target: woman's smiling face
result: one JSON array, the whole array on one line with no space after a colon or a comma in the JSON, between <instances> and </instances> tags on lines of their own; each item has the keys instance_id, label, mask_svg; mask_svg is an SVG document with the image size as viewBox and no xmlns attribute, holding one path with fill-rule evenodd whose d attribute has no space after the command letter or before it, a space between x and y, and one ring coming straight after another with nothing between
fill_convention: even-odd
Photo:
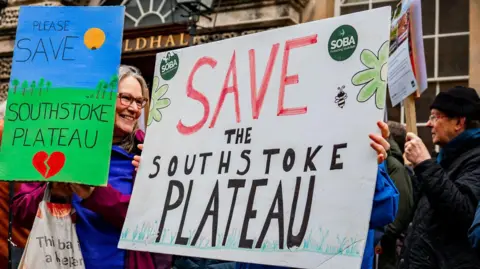
<instances>
[{"instance_id":1,"label":"woman's smiling face","mask_svg":"<svg viewBox=\"0 0 480 269\"><path fill-rule=\"evenodd\" d=\"M139 81L135 78L131 76L127 76L119 82L118 91L118 96L116 104L115 122L114 129L114 137L122 137L129 134L133 132L136 123L141 114L141 111L146 101L142 94L142 87Z\"/></svg>"}]
</instances>

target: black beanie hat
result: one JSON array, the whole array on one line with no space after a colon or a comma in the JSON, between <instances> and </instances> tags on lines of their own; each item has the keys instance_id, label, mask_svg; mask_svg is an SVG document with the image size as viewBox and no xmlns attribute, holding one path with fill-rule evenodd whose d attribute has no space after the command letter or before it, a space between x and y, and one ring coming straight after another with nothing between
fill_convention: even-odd
<instances>
[{"instance_id":1,"label":"black beanie hat","mask_svg":"<svg viewBox=\"0 0 480 269\"><path fill-rule=\"evenodd\" d=\"M444 113L450 117L465 117L470 120L480 120L480 98L475 89L461 86L457 86L450 89L445 92L442 92L437 95L429 109L436 109Z\"/></svg>"}]
</instances>

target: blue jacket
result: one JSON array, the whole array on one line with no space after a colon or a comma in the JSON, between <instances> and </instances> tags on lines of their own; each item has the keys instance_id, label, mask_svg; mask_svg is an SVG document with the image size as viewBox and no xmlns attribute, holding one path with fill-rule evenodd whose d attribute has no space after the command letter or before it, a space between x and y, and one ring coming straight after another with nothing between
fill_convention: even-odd
<instances>
[{"instance_id":1,"label":"blue jacket","mask_svg":"<svg viewBox=\"0 0 480 269\"><path fill-rule=\"evenodd\" d=\"M378 166L378 170L372 209L370 221L370 227L368 233L361 269L373 269L374 248L375 246L374 237L375 229L381 228L394 221L397 211L399 198L399 194L393 182L388 175L384 162ZM236 263L236 269L285 269L285 267L261 265L245 263Z\"/></svg>"},{"instance_id":2,"label":"blue jacket","mask_svg":"<svg viewBox=\"0 0 480 269\"><path fill-rule=\"evenodd\" d=\"M474 220L472 225L470 229L469 230L468 236L471 244L473 248L477 249L478 252L480 252L480 202L477 207Z\"/></svg>"},{"instance_id":3,"label":"blue jacket","mask_svg":"<svg viewBox=\"0 0 480 269\"><path fill-rule=\"evenodd\" d=\"M117 247L121 231L116 227L105 221L101 215L86 208L81 204L81 200L78 196L74 195L72 203L77 213L77 219L76 230L81 244L81 248L86 268L98 268L121 269L125 268L125 259L126 251ZM112 146L108 184L124 195L128 195L132 193L134 168L131 162L133 155L128 153L118 146Z\"/></svg>"}]
</instances>

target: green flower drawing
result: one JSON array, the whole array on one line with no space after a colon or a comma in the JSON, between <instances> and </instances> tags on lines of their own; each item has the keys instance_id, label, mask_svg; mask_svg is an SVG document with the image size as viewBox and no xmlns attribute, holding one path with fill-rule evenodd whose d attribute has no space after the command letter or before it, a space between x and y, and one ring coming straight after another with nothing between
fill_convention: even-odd
<instances>
[{"instance_id":1,"label":"green flower drawing","mask_svg":"<svg viewBox=\"0 0 480 269\"><path fill-rule=\"evenodd\" d=\"M162 109L163 109L169 106L171 102L172 101L168 98L162 98L168 90L168 84L165 84L161 86L159 86L159 78L155 75L153 82L152 91L153 89L152 95L152 99L148 117L147 126L151 125L152 121L160 122L162 118L161 108Z\"/></svg>"},{"instance_id":2,"label":"green flower drawing","mask_svg":"<svg viewBox=\"0 0 480 269\"><path fill-rule=\"evenodd\" d=\"M365 48L361 53L360 56L361 61L368 69L363 70L355 74L352 79L352 84L356 86L364 85L360 90L357 96L357 101L362 102L366 102L375 94L375 104L378 109L384 109L387 85L387 81L388 65L387 61L389 56L389 43L387 40L380 48L378 52L378 56L373 52Z\"/></svg>"}]
</instances>

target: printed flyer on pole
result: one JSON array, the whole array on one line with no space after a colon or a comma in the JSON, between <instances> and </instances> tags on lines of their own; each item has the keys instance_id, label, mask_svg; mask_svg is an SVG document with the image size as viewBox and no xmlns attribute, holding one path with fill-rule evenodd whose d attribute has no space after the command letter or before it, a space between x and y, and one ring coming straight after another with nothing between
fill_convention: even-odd
<instances>
[{"instance_id":1,"label":"printed flyer on pole","mask_svg":"<svg viewBox=\"0 0 480 269\"><path fill-rule=\"evenodd\" d=\"M388 82L389 90L392 106L396 106L409 96L417 91L421 93L426 90L428 85L427 81L425 57L424 53L421 10L421 2L418 0L404 0L399 2L398 6L393 17L390 38L390 52Z\"/></svg>"}]
</instances>

